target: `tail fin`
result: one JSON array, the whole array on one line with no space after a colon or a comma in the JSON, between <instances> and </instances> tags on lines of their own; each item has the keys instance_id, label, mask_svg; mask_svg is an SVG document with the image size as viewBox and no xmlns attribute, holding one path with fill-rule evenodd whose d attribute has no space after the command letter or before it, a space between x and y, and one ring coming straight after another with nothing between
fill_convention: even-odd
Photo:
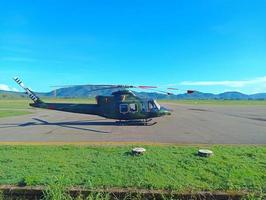
<instances>
[{"instance_id":1,"label":"tail fin","mask_svg":"<svg viewBox=\"0 0 266 200\"><path fill-rule=\"evenodd\" d=\"M21 80L17 77L13 78L15 81L16 82L24 89L26 94L35 102L33 103L42 103L41 99L32 91L28 88L26 87L25 86Z\"/></svg>"}]
</instances>

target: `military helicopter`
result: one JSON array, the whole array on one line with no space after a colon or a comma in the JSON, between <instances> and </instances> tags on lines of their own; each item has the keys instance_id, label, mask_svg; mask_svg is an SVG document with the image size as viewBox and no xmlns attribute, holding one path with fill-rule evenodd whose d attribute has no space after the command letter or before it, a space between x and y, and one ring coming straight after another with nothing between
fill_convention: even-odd
<instances>
[{"instance_id":1,"label":"military helicopter","mask_svg":"<svg viewBox=\"0 0 266 200\"><path fill-rule=\"evenodd\" d=\"M111 89L118 89L109 96L96 96L96 104L84 104L62 103L47 103L42 101L35 93L25 86L21 80L17 77L13 79L24 89L26 94L32 99L33 103L28 104L33 107L60 111L93 115L97 115L106 118L119 120L118 123L124 123L128 124L132 123L136 124L152 125L156 123L156 122L148 124L153 118L171 115L171 111L161 106L153 99L145 99L135 95L130 89L136 88L143 89L150 89L154 90L155 86L141 86L119 85L89 85L100 87L99 89L90 90L93 91ZM169 95L173 94L168 92L158 90L159 92L163 92ZM188 91L188 93L192 93L192 91Z\"/></svg>"}]
</instances>

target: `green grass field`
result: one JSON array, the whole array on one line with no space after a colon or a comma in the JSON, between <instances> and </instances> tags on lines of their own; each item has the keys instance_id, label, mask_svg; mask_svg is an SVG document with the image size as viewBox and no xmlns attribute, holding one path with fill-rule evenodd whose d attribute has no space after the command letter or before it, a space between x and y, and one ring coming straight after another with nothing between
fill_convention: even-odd
<instances>
[{"instance_id":1,"label":"green grass field","mask_svg":"<svg viewBox=\"0 0 266 200\"><path fill-rule=\"evenodd\" d=\"M0 118L3 117L17 116L21 115L30 114L30 112L22 110L0 110Z\"/></svg>"},{"instance_id":2,"label":"green grass field","mask_svg":"<svg viewBox=\"0 0 266 200\"><path fill-rule=\"evenodd\" d=\"M5 117L17 116L22 115L33 113L30 111L30 107L28 106L29 102L29 100L24 100L20 99L14 100L16 99L0 99L0 118Z\"/></svg>"},{"instance_id":3,"label":"green grass field","mask_svg":"<svg viewBox=\"0 0 266 200\"><path fill-rule=\"evenodd\" d=\"M233 191L266 192L266 146L209 146L208 148L214 151L215 156L208 158L202 158L195 155L199 147L193 146L158 146L144 145L148 152L141 156L131 156L130 151L133 145L114 146L110 145L102 146L10 146L1 145L0 150L0 184L25 185L33 186L38 185L48 185L59 178L65 186L79 186L87 188L114 188L112 187L126 188L162 189L180 191Z\"/></svg>"}]
</instances>

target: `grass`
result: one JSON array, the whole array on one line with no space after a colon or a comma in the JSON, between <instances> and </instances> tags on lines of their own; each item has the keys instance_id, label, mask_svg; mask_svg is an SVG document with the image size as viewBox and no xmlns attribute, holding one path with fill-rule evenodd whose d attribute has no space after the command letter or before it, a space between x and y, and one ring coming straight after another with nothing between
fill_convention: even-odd
<instances>
[{"instance_id":1,"label":"grass","mask_svg":"<svg viewBox=\"0 0 266 200\"><path fill-rule=\"evenodd\" d=\"M0 118L5 117L17 116L21 115L30 114L30 112L21 110L0 110Z\"/></svg>"},{"instance_id":2,"label":"grass","mask_svg":"<svg viewBox=\"0 0 266 200\"><path fill-rule=\"evenodd\" d=\"M29 100L21 99L13 100L15 99L10 100L4 99L0 99L0 107L1 111L3 109L10 109L8 110L17 109L26 109L30 108L29 104L30 102Z\"/></svg>"},{"instance_id":3,"label":"grass","mask_svg":"<svg viewBox=\"0 0 266 200\"><path fill-rule=\"evenodd\" d=\"M116 146L112 145L106 146L37 146L9 146L1 145L0 150L0 184L23 185L31 186L42 185L48 185L59 177L64 186L78 186L88 188L129 188L160 189L180 191L238 191L261 192L266 193L266 146L225 146L217 145L208 147L216 154L210 158L202 158L195 155L199 147L193 146L158 146L144 145L148 152L141 156L133 156L129 153L133 145Z\"/></svg>"},{"instance_id":4,"label":"grass","mask_svg":"<svg viewBox=\"0 0 266 200\"><path fill-rule=\"evenodd\" d=\"M7 117L23 115L32 113L28 104L30 102L27 100L16 99L18 100L11 99L7 100L8 99L0 99L0 118Z\"/></svg>"}]
</instances>

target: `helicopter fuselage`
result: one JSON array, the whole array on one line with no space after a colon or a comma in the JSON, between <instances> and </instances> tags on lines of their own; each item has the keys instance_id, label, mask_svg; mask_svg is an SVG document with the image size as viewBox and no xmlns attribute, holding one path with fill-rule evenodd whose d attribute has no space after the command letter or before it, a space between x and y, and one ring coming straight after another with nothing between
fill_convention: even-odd
<instances>
[{"instance_id":1,"label":"helicopter fuselage","mask_svg":"<svg viewBox=\"0 0 266 200\"><path fill-rule=\"evenodd\" d=\"M63 111L67 112L97 115L107 118L114 119L123 120L127 120L148 119L158 117L165 115L170 115L170 112L160 106L155 100L151 99L144 99L137 96L132 92L128 90L124 90L122 91L118 91L114 92L109 96L96 96L96 104L82 104L60 103L48 103L40 102L29 104L33 107Z\"/></svg>"}]
</instances>

